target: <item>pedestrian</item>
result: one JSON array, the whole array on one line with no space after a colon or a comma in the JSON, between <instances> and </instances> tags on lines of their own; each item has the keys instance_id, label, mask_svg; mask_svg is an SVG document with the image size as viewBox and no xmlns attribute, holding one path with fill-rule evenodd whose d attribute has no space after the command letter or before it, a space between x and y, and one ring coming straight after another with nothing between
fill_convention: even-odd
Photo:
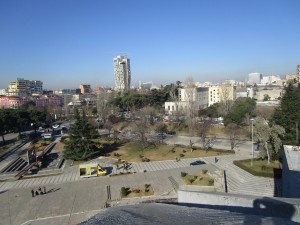
<instances>
[{"instance_id":1,"label":"pedestrian","mask_svg":"<svg viewBox=\"0 0 300 225\"><path fill-rule=\"evenodd\" d=\"M44 194L46 194L46 189L44 185L43 190L44 190Z\"/></svg>"},{"instance_id":2,"label":"pedestrian","mask_svg":"<svg viewBox=\"0 0 300 225\"><path fill-rule=\"evenodd\" d=\"M215 163L219 162L218 161L217 157L215 157Z\"/></svg>"},{"instance_id":3,"label":"pedestrian","mask_svg":"<svg viewBox=\"0 0 300 225\"><path fill-rule=\"evenodd\" d=\"M31 190L32 196L32 197L36 196L33 194L35 194L33 189Z\"/></svg>"},{"instance_id":4,"label":"pedestrian","mask_svg":"<svg viewBox=\"0 0 300 225\"><path fill-rule=\"evenodd\" d=\"M38 191L35 191L35 194L36 196L40 194L39 193Z\"/></svg>"},{"instance_id":5,"label":"pedestrian","mask_svg":"<svg viewBox=\"0 0 300 225\"><path fill-rule=\"evenodd\" d=\"M116 169L119 170L119 164L117 162L116 167Z\"/></svg>"},{"instance_id":6,"label":"pedestrian","mask_svg":"<svg viewBox=\"0 0 300 225\"><path fill-rule=\"evenodd\" d=\"M178 158L176 156L176 162L178 162Z\"/></svg>"}]
</instances>

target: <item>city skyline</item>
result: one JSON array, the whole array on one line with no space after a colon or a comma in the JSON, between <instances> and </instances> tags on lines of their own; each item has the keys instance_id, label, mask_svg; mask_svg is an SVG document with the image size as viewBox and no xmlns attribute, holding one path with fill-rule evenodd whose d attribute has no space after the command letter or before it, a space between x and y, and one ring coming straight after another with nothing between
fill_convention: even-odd
<instances>
[{"instance_id":1,"label":"city skyline","mask_svg":"<svg viewBox=\"0 0 300 225\"><path fill-rule=\"evenodd\" d=\"M122 52L127 54L131 61L132 85L137 86L140 80L144 82L151 80L157 85L170 83L179 80L183 82L186 78L192 76L195 81L203 82L208 81L216 82L227 79L234 79L240 81L245 81L249 73L258 72L264 75L275 75L296 74L299 57L300 46L298 41L300 37L300 32L297 28L300 20L298 10L300 2L295 0L283 1L203 1L142 1L132 0L125 4L106 1L31 1L0 1L0 89L7 88L9 82L19 77L31 80L42 80L46 89L77 88L81 84L88 84L114 87L114 67L111 60Z\"/></svg>"}]
</instances>

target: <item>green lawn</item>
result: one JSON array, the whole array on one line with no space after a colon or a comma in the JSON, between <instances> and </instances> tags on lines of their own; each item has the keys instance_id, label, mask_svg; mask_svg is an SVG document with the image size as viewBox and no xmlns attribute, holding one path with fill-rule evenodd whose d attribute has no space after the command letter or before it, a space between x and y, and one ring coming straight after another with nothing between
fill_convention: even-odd
<instances>
[{"instance_id":1,"label":"green lawn","mask_svg":"<svg viewBox=\"0 0 300 225\"><path fill-rule=\"evenodd\" d=\"M253 161L253 167L251 164L251 159L246 160L234 161L234 164L244 170L245 170L253 175L257 176L266 177L277 178L281 178L282 172L282 166L281 162L277 161L273 161L268 164L267 160L255 159Z\"/></svg>"}]
</instances>

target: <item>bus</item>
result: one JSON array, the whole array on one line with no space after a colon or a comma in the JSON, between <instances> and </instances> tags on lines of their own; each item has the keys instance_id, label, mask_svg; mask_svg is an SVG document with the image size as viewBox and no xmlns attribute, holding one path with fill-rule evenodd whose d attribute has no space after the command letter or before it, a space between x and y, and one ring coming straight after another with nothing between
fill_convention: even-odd
<instances>
[{"instance_id":1,"label":"bus","mask_svg":"<svg viewBox=\"0 0 300 225\"><path fill-rule=\"evenodd\" d=\"M107 171L101 167L98 163L85 163L87 164L83 164L79 165L79 176L83 178L86 177L94 177L106 175Z\"/></svg>"}]
</instances>

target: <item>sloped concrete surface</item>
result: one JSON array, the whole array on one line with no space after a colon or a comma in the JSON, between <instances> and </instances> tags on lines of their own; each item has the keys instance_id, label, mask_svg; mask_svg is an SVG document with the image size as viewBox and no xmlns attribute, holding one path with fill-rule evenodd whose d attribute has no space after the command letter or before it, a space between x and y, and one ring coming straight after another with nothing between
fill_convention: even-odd
<instances>
[{"instance_id":1,"label":"sloped concrete surface","mask_svg":"<svg viewBox=\"0 0 300 225\"><path fill-rule=\"evenodd\" d=\"M275 225L292 225L299 224L286 219L274 217L266 217L257 215L232 212L224 210L208 209L166 204L156 203L150 203L148 204L143 204L110 208L98 214L86 221L79 224L80 225L90 225L113 224L124 225L147 224L155 225L168 224L176 225L189 224L206 225L211 224L236 225L234 224L254 225L258 224Z\"/></svg>"}]
</instances>

